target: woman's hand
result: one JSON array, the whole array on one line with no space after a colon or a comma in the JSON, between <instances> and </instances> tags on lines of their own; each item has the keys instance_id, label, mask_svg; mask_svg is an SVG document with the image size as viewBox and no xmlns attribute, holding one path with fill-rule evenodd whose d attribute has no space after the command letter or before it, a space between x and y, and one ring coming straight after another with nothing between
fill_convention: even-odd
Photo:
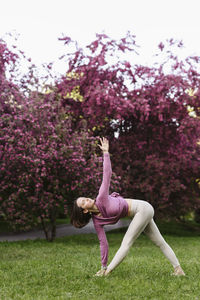
<instances>
[{"instance_id":1,"label":"woman's hand","mask_svg":"<svg viewBox=\"0 0 200 300\"><path fill-rule=\"evenodd\" d=\"M100 141L101 145L98 145L100 148L104 153L108 153L109 151L109 143L107 139L103 137L102 140L100 137Z\"/></svg>"}]
</instances>

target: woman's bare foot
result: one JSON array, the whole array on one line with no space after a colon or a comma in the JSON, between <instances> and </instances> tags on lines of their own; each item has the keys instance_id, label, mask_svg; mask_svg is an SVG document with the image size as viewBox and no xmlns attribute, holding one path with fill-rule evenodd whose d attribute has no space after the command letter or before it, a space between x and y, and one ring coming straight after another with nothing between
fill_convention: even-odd
<instances>
[{"instance_id":1,"label":"woman's bare foot","mask_svg":"<svg viewBox=\"0 0 200 300\"><path fill-rule=\"evenodd\" d=\"M180 265L174 268L174 272L173 275L178 276L185 276L185 274Z\"/></svg>"}]
</instances>

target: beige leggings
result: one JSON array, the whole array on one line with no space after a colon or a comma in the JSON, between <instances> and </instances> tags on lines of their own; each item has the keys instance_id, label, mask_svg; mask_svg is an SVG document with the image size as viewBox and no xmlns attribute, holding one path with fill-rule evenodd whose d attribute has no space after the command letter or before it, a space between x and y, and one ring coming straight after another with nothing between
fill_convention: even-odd
<instances>
[{"instance_id":1,"label":"beige leggings","mask_svg":"<svg viewBox=\"0 0 200 300\"><path fill-rule=\"evenodd\" d=\"M163 253L173 266L174 268L180 265L178 260L174 252L164 239L161 234L153 219L154 213L154 209L147 201L131 199L132 200L131 205L131 218L133 215L133 220L132 220L124 237L120 247L116 253L110 264L108 266L107 271L111 271L117 267L126 256L129 250L139 235L143 232L151 239L154 244L160 248Z\"/></svg>"}]
</instances>

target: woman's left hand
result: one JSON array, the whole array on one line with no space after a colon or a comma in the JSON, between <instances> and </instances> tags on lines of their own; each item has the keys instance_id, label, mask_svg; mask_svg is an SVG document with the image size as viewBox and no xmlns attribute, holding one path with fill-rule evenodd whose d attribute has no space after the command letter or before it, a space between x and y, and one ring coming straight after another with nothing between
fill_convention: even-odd
<instances>
[{"instance_id":1,"label":"woman's left hand","mask_svg":"<svg viewBox=\"0 0 200 300\"><path fill-rule=\"evenodd\" d=\"M109 152L109 142L106 138L102 137L104 138L100 138L100 143L102 144L98 145L103 152L105 153Z\"/></svg>"}]
</instances>

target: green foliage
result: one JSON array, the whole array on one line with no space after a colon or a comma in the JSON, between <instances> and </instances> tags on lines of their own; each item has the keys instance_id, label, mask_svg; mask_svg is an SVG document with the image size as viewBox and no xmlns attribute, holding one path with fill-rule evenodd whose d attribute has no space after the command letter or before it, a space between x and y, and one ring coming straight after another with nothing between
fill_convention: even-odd
<instances>
[{"instance_id":1,"label":"green foliage","mask_svg":"<svg viewBox=\"0 0 200 300\"><path fill-rule=\"evenodd\" d=\"M180 225L175 224L171 227L174 234L179 232L179 236L170 235L170 234L164 236L175 251L186 273L186 277L175 277L171 276L172 268L158 248L157 248L143 235L138 239L125 260L111 275L105 278L98 278L93 276L100 266L99 253L99 245L96 236L92 234L86 235L80 235L56 239L54 243L49 243L44 240L16 242L10 243L6 242L0 243L0 299L27 300L43 300L60 299L58 300L71 299L75 300L82 299L100 299L118 299L122 300L131 299L140 299L169 300L182 299L195 300L200 298L200 285L198 276L200 271L199 256L200 237L194 234ZM110 260L118 248L123 237L123 232L110 232L108 236L110 247ZM162 225L163 232L169 232L169 226Z\"/></svg>"}]
</instances>

